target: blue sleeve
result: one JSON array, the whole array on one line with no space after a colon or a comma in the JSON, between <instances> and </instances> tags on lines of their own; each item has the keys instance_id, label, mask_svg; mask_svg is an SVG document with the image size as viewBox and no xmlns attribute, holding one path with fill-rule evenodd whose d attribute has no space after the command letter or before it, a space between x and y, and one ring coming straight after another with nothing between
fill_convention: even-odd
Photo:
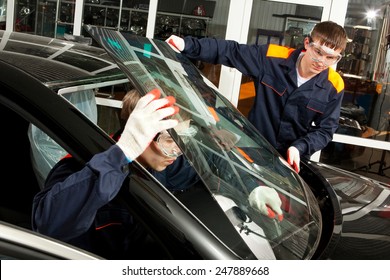
<instances>
[{"instance_id":1,"label":"blue sleeve","mask_svg":"<svg viewBox=\"0 0 390 280\"><path fill-rule=\"evenodd\" d=\"M189 36L184 38L185 42L185 48L182 53L186 55L189 58L198 60L214 64L222 64L226 66L235 68L245 75L250 76L257 77L262 70L264 53L266 50L266 45L261 46L253 45L240 44L236 41L211 38L205 38L199 39Z\"/></svg>"},{"instance_id":2,"label":"blue sleeve","mask_svg":"<svg viewBox=\"0 0 390 280\"><path fill-rule=\"evenodd\" d=\"M78 171L73 162L66 160L61 161L54 167L46 181L45 189L36 195L33 202L33 229L43 234L66 241L85 233L93 223L97 210L113 199L120 189L129 172L128 162L124 154L118 146L114 145L107 150L107 151L97 154L84 166L82 166Z\"/></svg>"}]
</instances>

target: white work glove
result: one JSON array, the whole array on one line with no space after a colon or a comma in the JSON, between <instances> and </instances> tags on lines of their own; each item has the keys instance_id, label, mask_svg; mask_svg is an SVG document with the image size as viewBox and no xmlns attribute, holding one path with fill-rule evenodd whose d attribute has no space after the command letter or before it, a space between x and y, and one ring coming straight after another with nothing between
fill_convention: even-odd
<instances>
[{"instance_id":1,"label":"white work glove","mask_svg":"<svg viewBox=\"0 0 390 280\"><path fill-rule=\"evenodd\" d=\"M120 138L116 144L120 147L129 161L136 159L150 144L156 135L161 131L169 129L174 127L178 124L178 120L174 119L165 119L165 118L175 114L179 111L178 107L173 105L176 100L172 97L159 99L161 94L158 89L154 89L140 99L128 119L123 132Z\"/></svg>"},{"instance_id":2,"label":"white work glove","mask_svg":"<svg viewBox=\"0 0 390 280\"><path fill-rule=\"evenodd\" d=\"M168 39L165 40L174 51L179 52L183 51L185 47L185 44L184 39L175 35L171 35Z\"/></svg>"},{"instance_id":3,"label":"white work glove","mask_svg":"<svg viewBox=\"0 0 390 280\"><path fill-rule=\"evenodd\" d=\"M299 173L300 169L300 155L298 149L293 146L291 146L287 151L287 160L288 164L292 166L297 173Z\"/></svg>"},{"instance_id":4,"label":"white work glove","mask_svg":"<svg viewBox=\"0 0 390 280\"><path fill-rule=\"evenodd\" d=\"M276 214L279 221L283 221L283 213L281 209L282 202L277 192L272 188L265 186L258 186L250 193L249 198L249 202L251 206L259 210L262 214L267 216L270 218L275 218Z\"/></svg>"}]
</instances>

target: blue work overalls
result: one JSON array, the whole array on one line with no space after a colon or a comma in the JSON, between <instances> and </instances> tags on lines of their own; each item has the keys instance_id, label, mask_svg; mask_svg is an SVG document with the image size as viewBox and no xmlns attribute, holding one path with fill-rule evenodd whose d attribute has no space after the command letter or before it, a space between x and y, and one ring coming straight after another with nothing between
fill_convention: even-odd
<instances>
[{"instance_id":1,"label":"blue work overalls","mask_svg":"<svg viewBox=\"0 0 390 280\"><path fill-rule=\"evenodd\" d=\"M299 56L304 49L293 49L276 45L250 45L240 44L234 41L208 38L197 39L192 37L185 37L185 48L183 52L187 57L214 64L220 64L237 69L243 74L253 78L256 92L253 106L249 113L248 119L273 146L285 157L289 146L295 146L299 151L301 156L309 157L315 152L324 148L331 140L338 126L340 111L344 90L344 83L340 75L331 68L320 73L299 87L297 85L297 78L296 63Z\"/></svg>"}]
</instances>

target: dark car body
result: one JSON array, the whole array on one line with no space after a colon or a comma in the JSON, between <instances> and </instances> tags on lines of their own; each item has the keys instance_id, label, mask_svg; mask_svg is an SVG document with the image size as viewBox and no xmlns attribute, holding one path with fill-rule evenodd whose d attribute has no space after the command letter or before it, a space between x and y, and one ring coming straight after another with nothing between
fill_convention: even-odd
<instances>
[{"instance_id":1,"label":"dark car body","mask_svg":"<svg viewBox=\"0 0 390 280\"><path fill-rule=\"evenodd\" d=\"M254 164L246 164L242 157L222 152L203 121L209 116L209 108L202 98L189 102L191 112L195 113L194 122L201 130L189 144L182 142L178 135L172 134L202 179L197 186L199 190L196 196L187 197L173 194L161 184L143 167L135 161L129 164L130 175L118 196L127 206L129 211L142 223L152 238L153 251L149 244L141 244L133 258L197 259L390 259L390 192L389 185L371 180L321 163L304 162L299 176L290 169L279 155L257 133L239 112L205 80L198 80L200 72L182 57L178 56L163 42L119 33L109 34L99 29L98 37L118 48L116 39L124 40L125 51L133 54L147 46L137 57L137 63L123 63L107 48L111 56L103 49L53 39L18 33L0 32L0 105L2 132L1 148L5 163L1 171L3 182L0 196L0 219L30 230L32 198L42 187L37 172L44 164L43 157L36 161L36 152L46 145L51 152L58 146L61 156L68 153L84 164L95 154L106 150L116 142L108 136L118 129L117 115L122 97L129 88L134 87L144 94L163 77L168 85L176 90L175 94L182 94L170 77L195 85L185 90L184 98L197 97L196 86L207 84L209 96L224 106L216 108L226 124L239 124L240 130L232 126L224 126L223 121L220 128L233 131L252 148L261 149L263 158L271 167L256 165L256 155L249 154L254 158ZM284 197L283 204L285 219L279 222L255 213L248 204L246 195L230 186L230 179L239 180L248 174L269 183ZM95 120L78 104L72 104L72 96L81 92L96 99L98 116ZM216 173L203 161L204 151L210 152L230 166L224 174ZM215 182L223 182L232 193L229 199L233 206L225 210L219 193L215 191ZM231 208L243 212L251 221L243 221L229 215ZM39 143L31 140L31 125L39 129ZM168 58L178 73L171 74L165 66ZM156 68L161 75L145 82L144 77L155 77ZM270 256L258 249L269 248ZM228 170L236 175L229 177Z\"/></svg>"}]
</instances>

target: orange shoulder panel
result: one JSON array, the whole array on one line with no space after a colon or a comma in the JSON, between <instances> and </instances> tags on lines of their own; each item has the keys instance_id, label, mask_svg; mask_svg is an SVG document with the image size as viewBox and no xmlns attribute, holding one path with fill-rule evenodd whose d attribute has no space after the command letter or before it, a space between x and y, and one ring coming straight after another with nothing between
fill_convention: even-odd
<instances>
[{"instance_id":1,"label":"orange shoulder panel","mask_svg":"<svg viewBox=\"0 0 390 280\"><path fill-rule=\"evenodd\" d=\"M270 44L268 48L266 56L269 57L284 58L288 58L289 56L295 49L273 44Z\"/></svg>"},{"instance_id":2,"label":"orange shoulder panel","mask_svg":"<svg viewBox=\"0 0 390 280\"><path fill-rule=\"evenodd\" d=\"M330 67L329 70L328 80L332 83L335 88L338 94L339 93L344 89L344 82L342 78L334 69Z\"/></svg>"}]
</instances>

